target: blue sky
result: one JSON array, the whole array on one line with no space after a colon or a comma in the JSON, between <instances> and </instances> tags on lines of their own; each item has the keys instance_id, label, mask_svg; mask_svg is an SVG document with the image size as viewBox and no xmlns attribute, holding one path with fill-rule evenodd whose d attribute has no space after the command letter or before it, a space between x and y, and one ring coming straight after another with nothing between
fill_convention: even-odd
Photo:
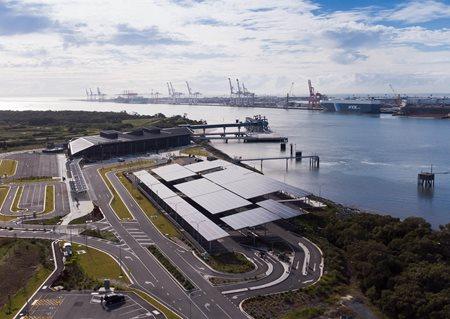
<instances>
[{"instance_id":1,"label":"blue sky","mask_svg":"<svg viewBox=\"0 0 450 319\"><path fill-rule=\"evenodd\" d=\"M227 94L227 77L239 77L249 89L259 94L284 94L295 81L294 94L307 94L306 82L309 78L322 93L390 93L389 82L401 93L449 92L450 78L450 1L431 0L385 1L267 0L201 0L151 0L145 1L73 0L0 0L0 95L81 95L86 87L99 87L111 94L130 89L145 93L153 89L165 93L165 83L170 80L181 89L185 80L189 80L193 88L206 94Z\"/></svg>"}]
</instances>

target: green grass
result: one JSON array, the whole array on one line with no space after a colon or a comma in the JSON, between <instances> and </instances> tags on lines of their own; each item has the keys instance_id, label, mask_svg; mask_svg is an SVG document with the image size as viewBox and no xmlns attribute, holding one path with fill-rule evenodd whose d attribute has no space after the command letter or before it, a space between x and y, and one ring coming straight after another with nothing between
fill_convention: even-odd
<instances>
[{"instance_id":1,"label":"green grass","mask_svg":"<svg viewBox=\"0 0 450 319\"><path fill-rule=\"evenodd\" d=\"M21 210L18 205L19 205L20 199L22 195L23 191L23 186L19 186L16 192L13 203L11 209L14 212L20 212Z\"/></svg>"},{"instance_id":2,"label":"green grass","mask_svg":"<svg viewBox=\"0 0 450 319\"><path fill-rule=\"evenodd\" d=\"M149 250L159 261L173 276L186 290L190 290L194 289L194 287L192 283L173 265L156 246L152 245L148 247Z\"/></svg>"},{"instance_id":3,"label":"green grass","mask_svg":"<svg viewBox=\"0 0 450 319\"><path fill-rule=\"evenodd\" d=\"M53 212L55 209L54 197L55 195L55 186L53 185L47 185L46 188L45 202L44 211L41 213L44 215Z\"/></svg>"},{"instance_id":4,"label":"green grass","mask_svg":"<svg viewBox=\"0 0 450 319\"><path fill-rule=\"evenodd\" d=\"M122 184L136 201L142 210L153 224L158 228L160 232L167 235L171 237L181 238L182 237L180 233L176 227L153 205L148 198L143 195L138 189L134 187L130 181L125 177L123 173L118 173L117 175Z\"/></svg>"},{"instance_id":5,"label":"green grass","mask_svg":"<svg viewBox=\"0 0 450 319\"><path fill-rule=\"evenodd\" d=\"M180 151L180 153L191 155L200 156L206 157L211 155L209 152L202 147L199 146L196 146L192 147L186 148Z\"/></svg>"},{"instance_id":6,"label":"green grass","mask_svg":"<svg viewBox=\"0 0 450 319\"><path fill-rule=\"evenodd\" d=\"M96 249L89 247L86 248L86 246L76 244L73 246L74 250L74 254L78 254L75 252L78 250L84 250L87 252L83 254L76 255L77 260L79 264L87 276L95 280L102 281L106 278L126 284L130 283L127 276L123 272L120 266L116 262L116 261L107 254Z\"/></svg>"},{"instance_id":7,"label":"green grass","mask_svg":"<svg viewBox=\"0 0 450 319\"><path fill-rule=\"evenodd\" d=\"M159 302L154 298L145 292L141 291L142 290L132 288L131 290L137 295L141 298L147 302L152 305L165 315L167 319L179 319L182 318L175 313Z\"/></svg>"},{"instance_id":8,"label":"green grass","mask_svg":"<svg viewBox=\"0 0 450 319\"><path fill-rule=\"evenodd\" d=\"M13 183L20 184L27 183L32 183L43 182L52 181L53 179L53 177L47 176L35 176L31 177L26 177L15 179L8 180L8 182Z\"/></svg>"},{"instance_id":9,"label":"green grass","mask_svg":"<svg viewBox=\"0 0 450 319\"><path fill-rule=\"evenodd\" d=\"M8 308L9 308L7 304L3 306L0 310L0 319L6 319L13 318L14 316L21 308L26 302L26 301L32 294L45 280L50 274L52 270L45 268L41 266L37 272L32 277L24 288L20 289L15 295L11 297L11 313L9 313Z\"/></svg>"},{"instance_id":10,"label":"green grass","mask_svg":"<svg viewBox=\"0 0 450 319\"><path fill-rule=\"evenodd\" d=\"M119 218L119 219L124 220L128 220L133 219L133 217L124 203L106 175L107 173L112 171L114 169L110 168L102 168L104 169L100 169L100 173L105 183L113 195L112 201L111 202L111 206L114 211Z\"/></svg>"},{"instance_id":11,"label":"green grass","mask_svg":"<svg viewBox=\"0 0 450 319\"><path fill-rule=\"evenodd\" d=\"M4 159L0 160L0 177L4 177L5 175L9 177L9 176L13 176L15 174L18 162L15 160L7 159Z\"/></svg>"},{"instance_id":12,"label":"green grass","mask_svg":"<svg viewBox=\"0 0 450 319\"><path fill-rule=\"evenodd\" d=\"M245 273L250 271L254 269L254 264L251 262L244 256L240 253L232 252L228 252L230 253L226 253L211 255L204 261L214 269L221 272L232 273Z\"/></svg>"}]
</instances>

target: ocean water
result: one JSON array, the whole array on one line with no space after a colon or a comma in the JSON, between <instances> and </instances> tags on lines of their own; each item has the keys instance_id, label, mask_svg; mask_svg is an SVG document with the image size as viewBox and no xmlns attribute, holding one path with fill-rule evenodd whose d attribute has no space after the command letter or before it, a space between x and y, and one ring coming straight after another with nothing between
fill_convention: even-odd
<instances>
[{"instance_id":1,"label":"ocean water","mask_svg":"<svg viewBox=\"0 0 450 319\"><path fill-rule=\"evenodd\" d=\"M435 189L428 191L424 191L417 187L417 173L423 170L429 170L431 163L435 172L450 171L450 120L441 120L393 117L389 115L352 115L296 110L180 105L139 105L90 102L56 98L0 98L0 110L84 110L136 112L142 114L162 113L166 115L186 114L189 118L206 120L210 123L219 123L228 122L259 114L266 116L274 133L289 137L289 142L294 144L295 150L302 151L304 155L320 155L321 163L319 170L311 170L308 161L299 162L289 161L287 173L284 161L266 161L263 165L263 173L343 204L403 218L410 216L419 216L426 219L436 227L450 222L450 175L436 175ZM227 144L218 140L214 145L232 156L251 157L289 155L289 144L286 153L281 152L279 144L247 144L231 141ZM259 163L249 163L259 168Z\"/></svg>"}]
</instances>

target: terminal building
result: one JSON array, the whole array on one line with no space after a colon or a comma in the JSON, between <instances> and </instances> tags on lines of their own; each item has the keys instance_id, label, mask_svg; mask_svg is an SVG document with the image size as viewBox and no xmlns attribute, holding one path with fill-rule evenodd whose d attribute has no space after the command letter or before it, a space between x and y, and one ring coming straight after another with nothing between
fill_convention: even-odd
<instances>
[{"instance_id":1,"label":"terminal building","mask_svg":"<svg viewBox=\"0 0 450 319\"><path fill-rule=\"evenodd\" d=\"M170 148L184 146L189 144L192 131L186 127L163 128L153 127L147 127L138 129L125 133L113 130L102 131L99 135L80 137L69 142L69 156L73 158L76 157L82 157L88 160L99 160L139 153L152 152L156 152Z\"/></svg>"}]
</instances>

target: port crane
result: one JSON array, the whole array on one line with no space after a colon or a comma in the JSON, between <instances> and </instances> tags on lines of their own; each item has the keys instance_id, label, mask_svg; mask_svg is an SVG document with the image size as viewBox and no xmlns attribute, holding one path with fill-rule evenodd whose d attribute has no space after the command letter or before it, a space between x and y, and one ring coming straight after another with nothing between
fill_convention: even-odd
<instances>
[{"instance_id":1,"label":"port crane","mask_svg":"<svg viewBox=\"0 0 450 319\"><path fill-rule=\"evenodd\" d=\"M309 106L312 108L319 108L320 104L320 100L322 96L322 94L318 92L316 92L314 87L312 85L311 80L308 80L309 95L308 102Z\"/></svg>"},{"instance_id":2,"label":"port crane","mask_svg":"<svg viewBox=\"0 0 450 319\"><path fill-rule=\"evenodd\" d=\"M105 94L101 92L99 87L97 87L97 97L99 101L103 101L106 95L107 94Z\"/></svg>"},{"instance_id":3,"label":"port crane","mask_svg":"<svg viewBox=\"0 0 450 319\"><path fill-rule=\"evenodd\" d=\"M234 104L234 99L233 99L235 95L234 88L231 81L231 78L228 78L230 90L230 104Z\"/></svg>"},{"instance_id":4,"label":"port crane","mask_svg":"<svg viewBox=\"0 0 450 319\"><path fill-rule=\"evenodd\" d=\"M400 94L397 94L392 85L390 83L389 86L395 97L395 102L397 107L402 107L402 102Z\"/></svg>"},{"instance_id":5,"label":"port crane","mask_svg":"<svg viewBox=\"0 0 450 319\"><path fill-rule=\"evenodd\" d=\"M236 79L237 87L238 91L236 92L237 96L237 102L240 106L242 103L240 102L242 102L241 98L243 91L241 89L240 82L239 84L239 79Z\"/></svg>"}]
</instances>

